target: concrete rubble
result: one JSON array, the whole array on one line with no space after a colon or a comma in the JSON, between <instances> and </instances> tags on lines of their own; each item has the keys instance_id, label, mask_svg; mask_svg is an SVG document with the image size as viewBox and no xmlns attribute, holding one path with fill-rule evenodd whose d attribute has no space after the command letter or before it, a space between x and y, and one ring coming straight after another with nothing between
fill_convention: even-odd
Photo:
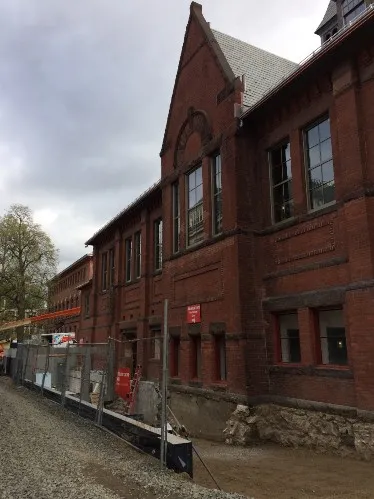
<instances>
[{"instance_id":1,"label":"concrete rubble","mask_svg":"<svg viewBox=\"0 0 374 499\"><path fill-rule=\"evenodd\" d=\"M271 442L290 447L305 447L324 452L333 452L343 456L356 455L365 460L371 460L374 456L374 423L366 422L357 419L321 412L285 407L269 404L250 408L239 404L228 421L224 433L226 443L230 445L238 445L242 446L251 445L261 442Z\"/></svg>"}]
</instances>

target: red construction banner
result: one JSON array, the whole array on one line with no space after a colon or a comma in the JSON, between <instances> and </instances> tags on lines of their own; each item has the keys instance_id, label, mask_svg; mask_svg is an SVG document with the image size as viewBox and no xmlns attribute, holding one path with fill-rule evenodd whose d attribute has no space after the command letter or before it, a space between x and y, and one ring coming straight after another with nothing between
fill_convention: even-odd
<instances>
[{"instance_id":1,"label":"red construction banner","mask_svg":"<svg viewBox=\"0 0 374 499\"><path fill-rule=\"evenodd\" d=\"M123 399L125 399L128 394L129 396L131 389L131 376L130 369L128 368L119 368L117 374L115 389L116 394Z\"/></svg>"}]
</instances>

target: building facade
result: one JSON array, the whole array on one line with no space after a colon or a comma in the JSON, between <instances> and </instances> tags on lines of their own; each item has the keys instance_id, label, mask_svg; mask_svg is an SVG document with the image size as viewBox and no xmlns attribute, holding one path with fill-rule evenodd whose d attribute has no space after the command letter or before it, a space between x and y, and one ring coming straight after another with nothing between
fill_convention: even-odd
<instances>
[{"instance_id":1,"label":"building facade","mask_svg":"<svg viewBox=\"0 0 374 499\"><path fill-rule=\"evenodd\" d=\"M374 410L374 372L371 366L374 280L373 240L370 229L373 212L374 172L374 10L362 2L332 2L319 29L337 25L337 30L318 51L300 66L212 29L203 17L201 5L192 3L162 146L160 181L86 242L93 247L93 277L81 287L83 302L79 334L87 341L105 341L109 336L124 342L120 357L128 365L142 364L147 379L158 379L160 368L164 299L169 303L168 320L170 339L170 385L173 406L186 423L209 436L220 430L236 401L304 400Z\"/></svg>"},{"instance_id":2,"label":"building facade","mask_svg":"<svg viewBox=\"0 0 374 499\"><path fill-rule=\"evenodd\" d=\"M91 281L93 269L92 260L92 255L87 254L82 257L56 275L49 285L48 308L48 312L56 312L76 308L82 306L81 299L81 292L80 287ZM51 326L51 332L75 332L78 336L80 323L80 315L79 312L77 314L69 317L58 319L56 323Z\"/></svg>"}]
</instances>

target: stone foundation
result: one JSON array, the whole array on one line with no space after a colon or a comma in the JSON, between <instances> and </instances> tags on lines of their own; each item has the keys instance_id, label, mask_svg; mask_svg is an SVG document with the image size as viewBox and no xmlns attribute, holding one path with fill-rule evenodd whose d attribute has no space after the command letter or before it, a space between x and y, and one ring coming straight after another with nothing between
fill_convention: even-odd
<instances>
[{"instance_id":1,"label":"stone foundation","mask_svg":"<svg viewBox=\"0 0 374 499\"><path fill-rule=\"evenodd\" d=\"M342 455L355 455L368 461L374 457L374 423L360 418L354 418L321 412L302 409L297 409L269 404L250 408L239 404L228 421L224 433L227 444L236 445L249 445L260 442L273 442L283 446L296 447L305 447L324 452L333 452Z\"/></svg>"}]
</instances>

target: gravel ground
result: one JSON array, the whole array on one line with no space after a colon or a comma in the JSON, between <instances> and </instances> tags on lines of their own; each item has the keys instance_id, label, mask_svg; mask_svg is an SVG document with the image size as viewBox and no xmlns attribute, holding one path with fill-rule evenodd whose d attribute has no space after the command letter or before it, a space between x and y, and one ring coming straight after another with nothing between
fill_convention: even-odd
<instances>
[{"instance_id":1,"label":"gravel ground","mask_svg":"<svg viewBox=\"0 0 374 499\"><path fill-rule=\"evenodd\" d=\"M155 499L159 498L186 499L240 499L246 496L205 489L170 471L160 472L159 462L134 450L117 438L102 431L89 422L63 410L57 405L30 392L23 388L15 388L7 378L0 378L0 472L1 478L0 499L76 499Z\"/></svg>"}]
</instances>

